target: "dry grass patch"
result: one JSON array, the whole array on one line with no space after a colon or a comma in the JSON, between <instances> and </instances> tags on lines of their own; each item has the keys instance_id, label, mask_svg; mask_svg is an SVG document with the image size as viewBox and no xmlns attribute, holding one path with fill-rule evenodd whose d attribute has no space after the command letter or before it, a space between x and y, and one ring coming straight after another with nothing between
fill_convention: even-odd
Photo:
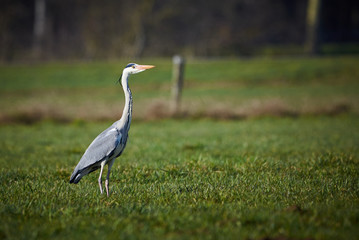
<instances>
[{"instance_id":1,"label":"dry grass patch","mask_svg":"<svg viewBox=\"0 0 359 240\"><path fill-rule=\"evenodd\" d=\"M271 99L261 99L248 100L238 106L232 106L228 104L207 104L194 101L181 107L181 111L176 113L171 110L170 102L162 99L148 100L140 100L135 104L134 115L134 119L149 121L158 119L177 118L205 118L223 120L237 120L249 118L265 117L269 116L274 117L298 117L304 115L322 115L333 116L345 113L355 112L350 102L342 101L327 103L323 105L319 103L303 104L301 108L295 107L283 100L276 98ZM122 113L123 104L116 102L110 104L107 102L84 101L72 104L60 102L43 102L37 101L28 103L0 113L0 123L22 123L29 124L45 120L49 120L59 122L69 122L78 120L99 121L114 121L120 118Z\"/></svg>"}]
</instances>

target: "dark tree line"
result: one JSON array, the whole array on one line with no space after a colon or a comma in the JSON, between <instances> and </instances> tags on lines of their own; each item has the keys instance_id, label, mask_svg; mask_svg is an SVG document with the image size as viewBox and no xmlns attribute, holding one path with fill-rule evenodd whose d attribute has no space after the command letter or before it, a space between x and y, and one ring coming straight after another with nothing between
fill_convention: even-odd
<instances>
[{"instance_id":1,"label":"dark tree line","mask_svg":"<svg viewBox=\"0 0 359 240\"><path fill-rule=\"evenodd\" d=\"M231 0L214 0L124 0L120 1L110 0L2 0L0 4L0 57L3 61L37 59L62 59L75 58L84 59L149 56L169 56L177 53L195 56L235 56L256 54L265 46L302 46L311 52L318 52L318 45L324 43L359 42L359 1L355 0Z\"/></svg>"}]
</instances>

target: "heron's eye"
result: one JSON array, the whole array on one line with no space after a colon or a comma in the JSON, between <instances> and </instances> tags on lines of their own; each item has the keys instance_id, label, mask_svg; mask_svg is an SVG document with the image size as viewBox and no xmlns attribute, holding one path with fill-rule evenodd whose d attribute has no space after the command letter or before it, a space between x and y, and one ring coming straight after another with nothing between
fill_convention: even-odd
<instances>
[{"instance_id":1,"label":"heron's eye","mask_svg":"<svg viewBox=\"0 0 359 240\"><path fill-rule=\"evenodd\" d=\"M133 65L132 68L135 69L135 65Z\"/></svg>"}]
</instances>

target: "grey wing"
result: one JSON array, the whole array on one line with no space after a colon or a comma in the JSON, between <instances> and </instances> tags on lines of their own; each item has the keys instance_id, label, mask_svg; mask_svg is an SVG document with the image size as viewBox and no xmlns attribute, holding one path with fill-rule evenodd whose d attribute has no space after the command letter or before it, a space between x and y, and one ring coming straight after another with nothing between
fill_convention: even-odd
<instances>
[{"instance_id":1,"label":"grey wing","mask_svg":"<svg viewBox=\"0 0 359 240\"><path fill-rule=\"evenodd\" d=\"M122 135L113 125L96 137L93 141L89 146L80 160L73 173L70 179L70 183L77 183L82 177L90 172L95 170L99 168L100 164L103 160L107 160L109 158L114 154L117 147L120 144Z\"/></svg>"}]
</instances>

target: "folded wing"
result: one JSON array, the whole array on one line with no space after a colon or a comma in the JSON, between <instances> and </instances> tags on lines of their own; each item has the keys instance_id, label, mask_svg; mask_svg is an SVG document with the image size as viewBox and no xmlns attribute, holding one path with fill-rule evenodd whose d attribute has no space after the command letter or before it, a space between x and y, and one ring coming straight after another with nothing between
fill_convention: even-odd
<instances>
[{"instance_id":1,"label":"folded wing","mask_svg":"<svg viewBox=\"0 0 359 240\"><path fill-rule=\"evenodd\" d=\"M113 156L117 147L118 147L121 141L122 135L113 125L107 129L97 136L89 146L82 157L71 176L70 183L75 183L79 182L82 177L87 174L99 168L102 161L106 161Z\"/></svg>"}]
</instances>

